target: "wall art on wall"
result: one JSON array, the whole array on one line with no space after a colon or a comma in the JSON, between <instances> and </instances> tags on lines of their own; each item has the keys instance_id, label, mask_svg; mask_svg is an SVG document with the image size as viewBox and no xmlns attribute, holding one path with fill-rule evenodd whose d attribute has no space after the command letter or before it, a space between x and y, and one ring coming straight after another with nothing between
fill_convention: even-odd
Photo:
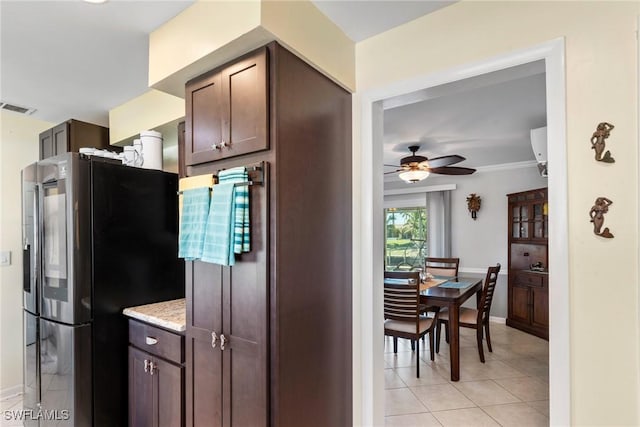
<instances>
[{"instance_id":1,"label":"wall art on wall","mask_svg":"<svg viewBox=\"0 0 640 427\"><path fill-rule=\"evenodd\" d=\"M606 238L612 238L615 236L610 232L608 227L605 227L602 231L602 227L604 224L604 216L608 211L609 207L612 203L612 201L605 197L598 197L596 200L589 213L591 219L589 221L593 223L594 229L594 234Z\"/></svg>"},{"instance_id":2,"label":"wall art on wall","mask_svg":"<svg viewBox=\"0 0 640 427\"><path fill-rule=\"evenodd\" d=\"M468 209L471 213L471 217L475 220L477 219L477 211L479 211L481 206L481 200L480 196L479 196L474 193L472 193L467 197L466 202L467 200Z\"/></svg>"},{"instance_id":3,"label":"wall art on wall","mask_svg":"<svg viewBox=\"0 0 640 427\"><path fill-rule=\"evenodd\" d=\"M609 150L605 151L606 145L605 140L610 136L610 132L614 129L614 125L607 122L602 122L597 125L596 129L591 138L591 148L595 150L595 160L607 163L614 163L615 161L611 155Z\"/></svg>"}]
</instances>

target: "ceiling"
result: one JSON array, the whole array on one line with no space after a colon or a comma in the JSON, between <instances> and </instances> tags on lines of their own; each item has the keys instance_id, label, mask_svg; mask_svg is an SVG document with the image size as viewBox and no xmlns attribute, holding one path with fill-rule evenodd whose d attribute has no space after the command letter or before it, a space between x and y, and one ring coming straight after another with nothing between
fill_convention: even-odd
<instances>
[{"instance_id":1,"label":"ceiling","mask_svg":"<svg viewBox=\"0 0 640 427\"><path fill-rule=\"evenodd\" d=\"M0 0L0 101L36 110L32 117L56 123L72 118L108 126L108 110L148 91L148 34L192 4L194 0L182 1L122 1L112 0L104 4L91 4L80 1L16 1Z\"/></svg>"},{"instance_id":2,"label":"ceiling","mask_svg":"<svg viewBox=\"0 0 640 427\"><path fill-rule=\"evenodd\" d=\"M476 168L535 160L530 139L530 130L546 126L545 61L530 63L427 89L384 101L384 165L399 165L401 158L410 155L409 146L418 144L421 148L417 153L430 158L447 155L458 154L468 159L456 166ZM386 173L397 168L385 167Z\"/></svg>"},{"instance_id":3,"label":"ceiling","mask_svg":"<svg viewBox=\"0 0 640 427\"><path fill-rule=\"evenodd\" d=\"M312 0L317 7L337 25L341 28L346 35L354 41L358 42L378 34L454 3L458 0L450 1L421 0L405 1L401 0L391 1L377 0L373 1L359 0L354 1L348 0Z\"/></svg>"},{"instance_id":4,"label":"ceiling","mask_svg":"<svg viewBox=\"0 0 640 427\"><path fill-rule=\"evenodd\" d=\"M135 1L111 0L100 6L79 1L23 1L0 0L0 101L36 110L32 117L56 123L72 118L108 126L109 110L147 91L148 51L148 34L192 4L193 0L153 0ZM459 166L475 167L534 159L528 137L529 129L545 125L544 64L513 69L428 89L385 101L384 121L385 164L397 164L408 153L407 146L418 143L422 148L419 154L431 157L455 153L470 159ZM357 42L449 5L453 1L346 1L312 0L318 8Z\"/></svg>"},{"instance_id":5,"label":"ceiling","mask_svg":"<svg viewBox=\"0 0 640 427\"><path fill-rule=\"evenodd\" d=\"M86 3L80 0L52 1L0 0L0 101L35 110L32 117L56 123L72 118L108 126L108 110L148 91L148 34L192 4L195 0L150 0L138 1L112 0L100 5ZM356 42L416 18L453 2L424 0L418 1L344 1L312 0L317 6Z\"/></svg>"}]
</instances>

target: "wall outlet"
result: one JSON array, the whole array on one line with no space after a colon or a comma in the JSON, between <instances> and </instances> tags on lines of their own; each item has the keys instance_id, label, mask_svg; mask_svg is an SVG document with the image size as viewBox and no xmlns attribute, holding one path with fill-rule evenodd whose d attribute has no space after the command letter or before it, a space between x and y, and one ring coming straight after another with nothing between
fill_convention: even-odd
<instances>
[{"instance_id":1,"label":"wall outlet","mask_svg":"<svg viewBox=\"0 0 640 427\"><path fill-rule=\"evenodd\" d=\"M11 264L11 252L9 251L1 251L0 254L0 266L10 266Z\"/></svg>"}]
</instances>

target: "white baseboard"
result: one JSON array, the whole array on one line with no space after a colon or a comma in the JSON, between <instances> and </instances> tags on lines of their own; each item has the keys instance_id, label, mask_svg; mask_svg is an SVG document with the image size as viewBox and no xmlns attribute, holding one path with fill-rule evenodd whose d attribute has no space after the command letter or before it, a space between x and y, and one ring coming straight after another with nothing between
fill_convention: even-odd
<instances>
[{"instance_id":1,"label":"white baseboard","mask_svg":"<svg viewBox=\"0 0 640 427\"><path fill-rule=\"evenodd\" d=\"M22 394L23 392L23 385L21 384L11 387L10 387L0 390L0 400L3 400L11 398Z\"/></svg>"},{"instance_id":2,"label":"white baseboard","mask_svg":"<svg viewBox=\"0 0 640 427\"><path fill-rule=\"evenodd\" d=\"M491 316L490 315L489 321L495 323L502 324L506 324L506 318Z\"/></svg>"}]
</instances>

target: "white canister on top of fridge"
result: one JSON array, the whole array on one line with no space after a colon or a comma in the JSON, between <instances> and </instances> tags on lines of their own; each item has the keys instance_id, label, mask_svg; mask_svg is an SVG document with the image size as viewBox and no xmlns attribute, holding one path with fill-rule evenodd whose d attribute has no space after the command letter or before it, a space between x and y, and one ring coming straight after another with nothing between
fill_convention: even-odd
<instances>
[{"instance_id":1,"label":"white canister on top of fridge","mask_svg":"<svg viewBox=\"0 0 640 427\"><path fill-rule=\"evenodd\" d=\"M156 131L142 131L140 134L140 139L142 146L142 163L141 167L149 169L157 169L162 170L163 166L163 155L162 145L163 139L161 133Z\"/></svg>"}]
</instances>

